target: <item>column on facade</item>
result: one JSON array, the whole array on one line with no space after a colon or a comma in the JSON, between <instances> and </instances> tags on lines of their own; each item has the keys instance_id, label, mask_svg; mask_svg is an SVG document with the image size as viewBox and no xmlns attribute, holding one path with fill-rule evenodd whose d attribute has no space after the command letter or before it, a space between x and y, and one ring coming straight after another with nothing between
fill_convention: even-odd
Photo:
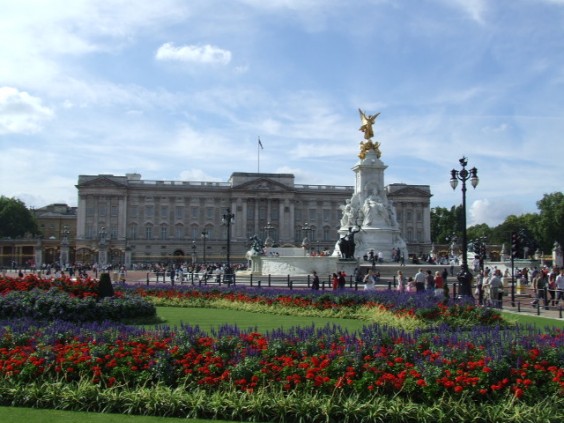
<instances>
[{"instance_id":1,"label":"column on facade","mask_svg":"<svg viewBox=\"0 0 564 423\"><path fill-rule=\"evenodd\" d=\"M86 199L81 196L79 198L77 212L77 221L76 232L77 230L76 239L85 239L86 219Z\"/></svg>"},{"instance_id":2,"label":"column on facade","mask_svg":"<svg viewBox=\"0 0 564 423\"><path fill-rule=\"evenodd\" d=\"M118 198L118 228L117 235L119 240L125 240L127 236L127 196L122 196Z\"/></svg>"}]
</instances>

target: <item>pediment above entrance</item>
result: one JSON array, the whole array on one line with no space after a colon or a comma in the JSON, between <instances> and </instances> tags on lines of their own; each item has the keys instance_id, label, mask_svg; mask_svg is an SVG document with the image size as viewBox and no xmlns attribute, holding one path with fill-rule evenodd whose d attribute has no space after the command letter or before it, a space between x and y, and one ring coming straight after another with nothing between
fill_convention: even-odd
<instances>
[{"instance_id":1,"label":"pediment above entrance","mask_svg":"<svg viewBox=\"0 0 564 423\"><path fill-rule=\"evenodd\" d=\"M98 175L94 176L84 175L80 175L78 185L77 183L77 188L87 188L110 187L116 187L123 188L127 186L127 179L124 177L120 177L112 175Z\"/></svg>"}]
</instances>

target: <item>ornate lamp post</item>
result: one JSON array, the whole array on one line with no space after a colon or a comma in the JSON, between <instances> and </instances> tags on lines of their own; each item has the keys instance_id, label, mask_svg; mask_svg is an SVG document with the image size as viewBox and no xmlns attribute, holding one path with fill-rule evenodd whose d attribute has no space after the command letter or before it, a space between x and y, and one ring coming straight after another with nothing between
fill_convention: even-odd
<instances>
[{"instance_id":1,"label":"ornate lamp post","mask_svg":"<svg viewBox=\"0 0 564 423\"><path fill-rule=\"evenodd\" d=\"M463 296L472 296L471 284L472 276L468 268L467 252L468 246L466 219L466 181L470 180L470 181L474 189L478 184L479 180L477 176L477 170L474 166L470 171L466 170L467 162L467 158L463 157L459 161L462 168L460 171L453 169L451 172L451 176L450 183L453 190L456 189L459 179L462 183L461 189L462 193L462 210L463 208L462 223L463 234L462 241L462 261L461 270L457 277L458 280L461 284L460 294Z\"/></svg>"},{"instance_id":2,"label":"ornate lamp post","mask_svg":"<svg viewBox=\"0 0 564 423\"><path fill-rule=\"evenodd\" d=\"M203 241L203 261L204 267L206 264L206 240L208 237L208 232L205 228L201 233L201 237Z\"/></svg>"},{"instance_id":3,"label":"ornate lamp post","mask_svg":"<svg viewBox=\"0 0 564 423\"><path fill-rule=\"evenodd\" d=\"M232 213L230 208L229 207L224 215L223 213L222 220L223 224L227 226L227 271L229 275L231 272L230 254L231 234L231 225L234 219L235 215Z\"/></svg>"}]
</instances>

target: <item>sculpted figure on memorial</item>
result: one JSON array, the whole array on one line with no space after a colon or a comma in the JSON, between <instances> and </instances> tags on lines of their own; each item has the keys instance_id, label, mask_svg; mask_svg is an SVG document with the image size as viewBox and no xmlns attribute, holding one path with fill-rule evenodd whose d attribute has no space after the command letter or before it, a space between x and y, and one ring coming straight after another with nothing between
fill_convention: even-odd
<instances>
[{"instance_id":1,"label":"sculpted figure on memorial","mask_svg":"<svg viewBox=\"0 0 564 423\"><path fill-rule=\"evenodd\" d=\"M364 133L364 138L369 141L374 136L373 127L376 119L380 113L373 115L367 115L359 108L359 112L361 120L362 126L358 129Z\"/></svg>"}]
</instances>

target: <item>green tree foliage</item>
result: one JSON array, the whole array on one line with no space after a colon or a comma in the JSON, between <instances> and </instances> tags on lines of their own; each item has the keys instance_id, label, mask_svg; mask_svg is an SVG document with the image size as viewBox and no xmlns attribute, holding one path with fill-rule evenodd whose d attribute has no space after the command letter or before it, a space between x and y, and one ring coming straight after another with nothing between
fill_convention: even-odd
<instances>
[{"instance_id":1,"label":"green tree foliage","mask_svg":"<svg viewBox=\"0 0 564 423\"><path fill-rule=\"evenodd\" d=\"M14 198L8 198L4 196L0 196L0 237L18 238L23 236L27 233L34 235L39 234L38 226L34 216L25 205L22 201Z\"/></svg>"},{"instance_id":2,"label":"green tree foliage","mask_svg":"<svg viewBox=\"0 0 564 423\"><path fill-rule=\"evenodd\" d=\"M538 224L534 232L539 238L540 247L546 252L551 250L555 241L559 242L560 246L564 246L564 195L561 191L550 194L545 194L541 200L537 202L537 206L540 212L538 219Z\"/></svg>"},{"instance_id":3,"label":"green tree foliage","mask_svg":"<svg viewBox=\"0 0 564 423\"><path fill-rule=\"evenodd\" d=\"M453 206L450 210L446 208L439 207L431 209L431 238L434 242L443 243L448 243L447 239L455 233L458 237L462 232L462 226L461 222L462 212L462 206L457 207Z\"/></svg>"},{"instance_id":4,"label":"green tree foliage","mask_svg":"<svg viewBox=\"0 0 564 423\"><path fill-rule=\"evenodd\" d=\"M503 223L495 227L490 227L486 224L475 225L467 228L468 241L487 236L487 244L505 244L508 249L512 233L522 233L522 247L528 247L528 256L534 255L537 249L547 254L552 250L555 240L564 246L564 194L560 192L545 194L541 200L536 203L540 213L530 213L517 216L513 215L508 216ZM462 206L454 207L450 209L438 207L431 210L431 235L433 242L442 243L448 243L447 238L454 234L461 237L462 229Z\"/></svg>"},{"instance_id":5,"label":"green tree foliage","mask_svg":"<svg viewBox=\"0 0 564 423\"><path fill-rule=\"evenodd\" d=\"M474 240L479 239L485 237L490 242L492 230L488 225L484 223L484 224L475 225L467 228L467 235L469 240Z\"/></svg>"}]
</instances>

